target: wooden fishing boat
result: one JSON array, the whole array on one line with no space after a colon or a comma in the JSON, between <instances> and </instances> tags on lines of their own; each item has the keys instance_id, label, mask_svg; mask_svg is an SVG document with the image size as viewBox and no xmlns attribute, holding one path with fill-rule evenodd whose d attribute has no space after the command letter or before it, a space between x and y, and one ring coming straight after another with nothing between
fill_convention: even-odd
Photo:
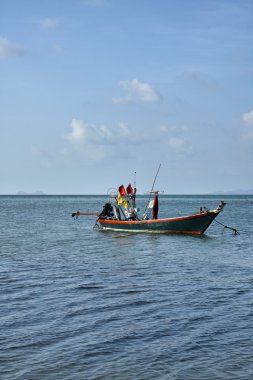
<instances>
[{"instance_id":1,"label":"wooden fishing boat","mask_svg":"<svg viewBox=\"0 0 253 380\"><path fill-rule=\"evenodd\" d=\"M159 191L153 191L156 178L155 177L145 211L141 216L140 211L136 206L136 187L129 184L126 189L123 185L119 186L118 190L115 189L109 193L109 199L104 206L102 212L98 213L88 213L76 212L71 215L76 218L82 215L96 215L97 219L94 227L103 230L107 230L133 232L164 233L177 234L187 234L202 235L223 209L226 203L221 201L216 209L210 210L200 207L199 212L192 215L167 218L158 218L158 212L159 208L158 195ZM151 198L153 194L153 200Z\"/></svg>"},{"instance_id":2,"label":"wooden fishing boat","mask_svg":"<svg viewBox=\"0 0 253 380\"><path fill-rule=\"evenodd\" d=\"M97 224L99 229L106 230L136 232L163 233L186 234L191 234L202 235L207 229L219 213L220 213L221 209L219 206L218 208L214 210L187 216L171 218L158 219L142 220L119 220L113 217L109 217L99 216L97 220Z\"/></svg>"},{"instance_id":3,"label":"wooden fishing boat","mask_svg":"<svg viewBox=\"0 0 253 380\"><path fill-rule=\"evenodd\" d=\"M135 204L135 200L133 200L133 195L128 196L127 205L125 202L127 209L123 209L117 202L113 203L109 202L105 204L102 212L98 216L96 223L97 227L102 230L107 230L133 232L165 233L182 234L191 234L202 235L207 229L221 211L224 209L225 204L222 200L215 210L208 210L205 208L200 208L198 213L192 215L169 218L158 218L158 192L154 192L154 201L149 202L147 209L152 211L152 216L148 216L147 210L142 218L139 217L136 207L130 206L131 202Z\"/></svg>"}]
</instances>

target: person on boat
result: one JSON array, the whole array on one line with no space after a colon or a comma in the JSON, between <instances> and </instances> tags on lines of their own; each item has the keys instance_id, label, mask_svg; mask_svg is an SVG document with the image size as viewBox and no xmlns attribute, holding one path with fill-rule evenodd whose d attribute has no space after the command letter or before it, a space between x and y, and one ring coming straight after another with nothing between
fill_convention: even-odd
<instances>
[{"instance_id":1,"label":"person on boat","mask_svg":"<svg viewBox=\"0 0 253 380\"><path fill-rule=\"evenodd\" d=\"M129 208L125 210L125 213L128 220L136 220L136 213L133 207L131 205Z\"/></svg>"}]
</instances>

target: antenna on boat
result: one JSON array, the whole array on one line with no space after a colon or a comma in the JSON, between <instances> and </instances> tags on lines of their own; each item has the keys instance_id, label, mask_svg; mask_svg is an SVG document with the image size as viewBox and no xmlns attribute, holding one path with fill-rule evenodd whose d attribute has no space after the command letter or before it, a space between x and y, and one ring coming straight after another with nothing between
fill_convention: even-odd
<instances>
[{"instance_id":1,"label":"antenna on boat","mask_svg":"<svg viewBox=\"0 0 253 380\"><path fill-rule=\"evenodd\" d=\"M136 188L136 170L134 173L134 189L137 189ZM135 191L136 190L134 190L134 191Z\"/></svg>"},{"instance_id":2,"label":"antenna on boat","mask_svg":"<svg viewBox=\"0 0 253 380\"><path fill-rule=\"evenodd\" d=\"M157 171L155 176L151 191L152 194L154 187L159 171L161 166L161 163L160 163Z\"/></svg>"},{"instance_id":3,"label":"antenna on boat","mask_svg":"<svg viewBox=\"0 0 253 380\"><path fill-rule=\"evenodd\" d=\"M132 198L133 200L133 206L135 209L136 205L136 191L137 193L136 184L136 170L134 173L134 186Z\"/></svg>"},{"instance_id":4,"label":"antenna on boat","mask_svg":"<svg viewBox=\"0 0 253 380\"><path fill-rule=\"evenodd\" d=\"M161 163L160 163L155 176L152 187L150 193L148 201L144 212L144 217L146 214L147 210L151 197L151 195L154 189L155 184L159 171L160 171Z\"/></svg>"}]
</instances>

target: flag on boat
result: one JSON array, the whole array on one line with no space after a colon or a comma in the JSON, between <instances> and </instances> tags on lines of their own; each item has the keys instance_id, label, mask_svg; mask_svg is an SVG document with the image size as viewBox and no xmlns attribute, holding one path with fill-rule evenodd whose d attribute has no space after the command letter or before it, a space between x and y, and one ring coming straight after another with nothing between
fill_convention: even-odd
<instances>
[{"instance_id":1,"label":"flag on boat","mask_svg":"<svg viewBox=\"0 0 253 380\"><path fill-rule=\"evenodd\" d=\"M120 194L119 192L118 197L118 205L119 205L123 204L123 200L121 195Z\"/></svg>"},{"instance_id":2,"label":"flag on boat","mask_svg":"<svg viewBox=\"0 0 253 380\"><path fill-rule=\"evenodd\" d=\"M119 190L118 188L119 193L121 196L125 196L126 195L126 191L124 187L124 185L119 186Z\"/></svg>"},{"instance_id":3,"label":"flag on boat","mask_svg":"<svg viewBox=\"0 0 253 380\"><path fill-rule=\"evenodd\" d=\"M128 184L126 191L127 189L127 194L130 195L134 194L133 193L133 189L130 183L129 182L129 186Z\"/></svg>"},{"instance_id":4,"label":"flag on boat","mask_svg":"<svg viewBox=\"0 0 253 380\"><path fill-rule=\"evenodd\" d=\"M153 209L154 204L154 200L152 198L149 202L148 207L148 209Z\"/></svg>"},{"instance_id":5,"label":"flag on boat","mask_svg":"<svg viewBox=\"0 0 253 380\"><path fill-rule=\"evenodd\" d=\"M153 219L157 219L158 217L159 204L158 203L158 194L156 191L154 195L153 206Z\"/></svg>"},{"instance_id":6,"label":"flag on boat","mask_svg":"<svg viewBox=\"0 0 253 380\"><path fill-rule=\"evenodd\" d=\"M129 205L128 207L128 203L126 199L125 201L124 199L123 204L126 210L127 208L128 210Z\"/></svg>"}]
</instances>

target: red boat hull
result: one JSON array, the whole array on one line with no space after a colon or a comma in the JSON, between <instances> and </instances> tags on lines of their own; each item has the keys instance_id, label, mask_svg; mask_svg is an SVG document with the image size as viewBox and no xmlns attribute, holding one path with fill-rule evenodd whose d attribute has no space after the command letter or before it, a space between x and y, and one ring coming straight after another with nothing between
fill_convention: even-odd
<instances>
[{"instance_id":1,"label":"red boat hull","mask_svg":"<svg viewBox=\"0 0 253 380\"><path fill-rule=\"evenodd\" d=\"M99 226L103 230L125 231L132 232L166 233L183 234L191 234L202 235L220 212L214 211L209 211L209 212L182 217L170 218L163 219L141 220L133 220L135 221L128 220L98 219Z\"/></svg>"}]
</instances>

